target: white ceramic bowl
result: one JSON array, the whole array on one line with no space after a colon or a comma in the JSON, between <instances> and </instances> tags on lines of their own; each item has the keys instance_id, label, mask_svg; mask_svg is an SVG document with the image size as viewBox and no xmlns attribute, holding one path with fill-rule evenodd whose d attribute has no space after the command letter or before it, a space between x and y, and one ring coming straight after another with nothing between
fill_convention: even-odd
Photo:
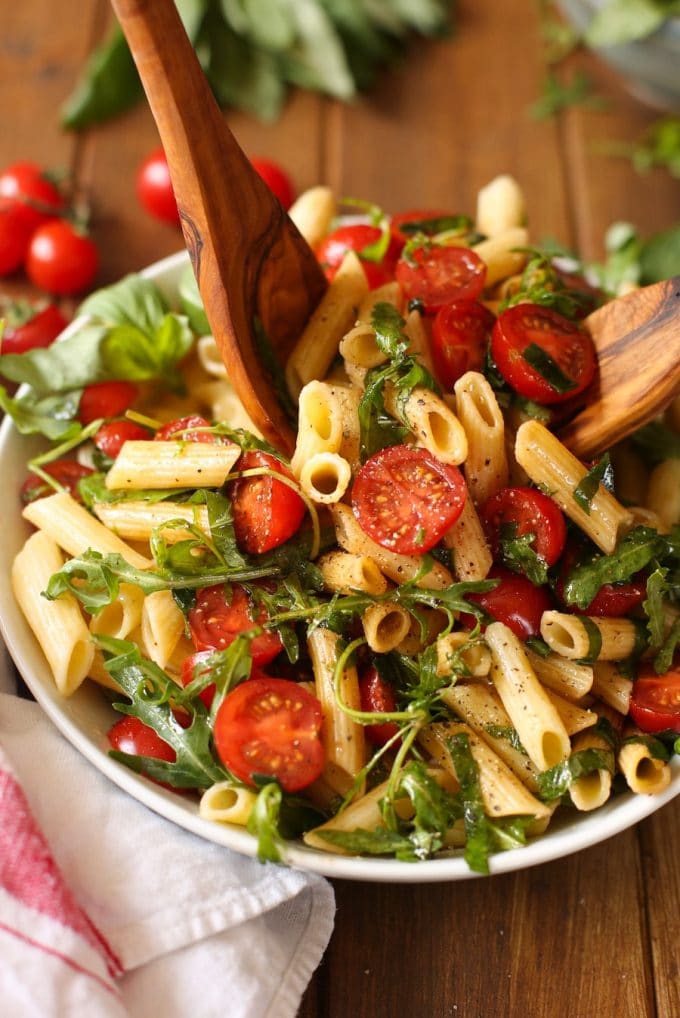
<instances>
[{"instance_id":1,"label":"white ceramic bowl","mask_svg":"<svg viewBox=\"0 0 680 1018\"><path fill-rule=\"evenodd\" d=\"M108 756L106 732L117 716L97 687L86 682L71 698L63 698L56 690L46 662L24 618L11 595L9 581L11 563L30 530L20 516L17 492L26 472L26 461L38 445L20 436L7 418L0 429L0 471L11 509L3 524L4 537L0 547L0 620L6 645L33 695L64 736L101 772L139 801L167 819L204 838L251 857L256 854L256 842L242 827L214 824L199 818L195 802L156 786ZM680 792L680 764L675 760L671 785L663 794L654 797L623 794L591 814L568 813L556 821L548 833L523 848L495 855L491 861L491 873L508 872L556 859L588 847L621 832L664 805ZM474 878L460 853L423 862L410 863L374 858L353 858L323 853L296 843L286 847L285 861L293 866L338 878L388 882L428 882ZM145 274L160 286L171 301L188 258L184 252L152 265Z\"/></svg>"}]
</instances>

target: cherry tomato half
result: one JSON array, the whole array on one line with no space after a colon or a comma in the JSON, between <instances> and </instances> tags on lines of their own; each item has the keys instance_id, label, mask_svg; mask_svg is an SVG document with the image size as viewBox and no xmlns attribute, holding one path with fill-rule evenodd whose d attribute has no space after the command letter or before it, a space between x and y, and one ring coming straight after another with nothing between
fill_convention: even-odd
<instances>
[{"instance_id":1,"label":"cherry tomato half","mask_svg":"<svg viewBox=\"0 0 680 1018\"><path fill-rule=\"evenodd\" d=\"M160 441L178 440L182 441L201 442L214 444L220 441L220 437L206 431L193 429L206 429L211 427L210 422L200 415L192 415L176 419L165 424L156 431L155 440Z\"/></svg>"},{"instance_id":2,"label":"cherry tomato half","mask_svg":"<svg viewBox=\"0 0 680 1018\"><path fill-rule=\"evenodd\" d=\"M0 207L0 276L9 275L16 271L23 265L31 238L31 228L26 224L19 206L2 203Z\"/></svg>"},{"instance_id":3,"label":"cherry tomato half","mask_svg":"<svg viewBox=\"0 0 680 1018\"><path fill-rule=\"evenodd\" d=\"M153 217L159 220L175 225L179 225L180 219L167 161L163 148L159 147L151 152L143 161L137 171L135 183L135 187L138 200L143 209Z\"/></svg>"},{"instance_id":4,"label":"cherry tomato half","mask_svg":"<svg viewBox=\"0 0 680 1018\"><path fill-rule=\"evenodd\" d=\"M379 673L375 667L370 667L361 677L359 681L361 711L372 713L391 713L397 709L394 689ZM375 745L385 745L398 731L397 722L387 721L377 724L364 726L364 731L367 738Z\"/></svg>"},{"instance_id":5,"label":"cherry tomato half","mask_svg":"<svg viewBox=\"0 0 680 1018\"><path fill-rule=\"evenodd\" d=\"M380 240L383 231L378 227L368 224L353 224L338 228L321 240L314 251L329 281L333 279L346 253L351 250L359 255L370 290L374 289L392 279L395 260L390 254L389 247L382 261L378 262L361 257L363 251Z\"/></svg>"},{"instance_id":6,"label":"cherry tomato half","mask_svg":"<svg viewBox=\"0 0 680 1018\"><path fill-rule=\"evenodd\" d=\"M81 422L84 426L99 418L113 418L121 415L132 406L139 393L136 384L126 381L108 381L91 384L85 387L81 396L78 415Z\"/></svg>"},{"instance_id":7,"label":"cherry tomato half","mask_svg":"<svg viewBox=\"0 0 680 1018\"><path fill-rule=\"evenodd\" d=\"M456 381L468 371L480 371L483 366L495 318L489 310L478 302L469 300L455 300L443 306L437 313L432 324L432 356L436 375L443 388L452 389Z\"/></svg>"},{"instance_id":8,"label":"cherry tomato half","mask_svg":"<svg viewBox=\"0 0 680 1018\"><path fill-rule=\"evenodd\" d=\"M197 590L195 606L187 613L192 639L197 650L223 650L231 644L238 635L266 622L267 616L263 609L255 616L255 609L244 587L237 583L232 583L228 601L224 586L220 584ZM282 642L278 632L266 630L252 638L250 647L253 664L258 667L262 667L274 659L282 649Z\"/></svg>"},{"instance_id":9,"label":"cherry tomato half","mask_svg":"<svg viewBox=\"0 0 680 1018\"><path fill-rule=\"evenodd\" d=\"M103 454L111 459L116 459L126 441L140 441L151 440L153 436L148 429L128 419L108 421L99 428L93 439L94 444Z\"/></svg>"},{"instance_id":10,"label":"cherry tomato half","mask_svg":"<svg viewBox=\"0 0 680 1018\"><path fill-rule=\"evenodd\" d=\"M498 316L492 333L491 354L500 372L512 388L524 397L546 405L563 402L583 392L593 379L597 365L594 345L589 335L575 323L553 310L537 305L523 303L507 309ZM530 347L538 347L543 354L548 356L573 385L561 392L535 367L526 360L525 351Z\"/></svg>"},{"instance_id":11,"label":"cherry tomato half","mask_svg":"<svg viewBox=\"0 0 680 1018\"><path fill-rule=\"evenodd\" d=\"M57 483L77 500L80 500L77 487L80 480L94 472L91 468L80 464L74 460L64 459L59 459L41 467L44 472L55 479ZM20 488L20 499L23 504L27 504L41 498L55 494L55 489L36 474L30 472Z\"/></svg>"},{"instance_id":12,"label":"cherry tomato half","mask_svg":"<svg viewBox=\"0 0 680 1018\"><path fill-rule=\"evenodd\" d=\"M7 166L0 175L0 200L11 204L19 210L19 214L27 230L31 233L44 223L60 214L65 208L64 197L54 183L48 179L43 168L33 162L21 161Z\"/></svg>"},{"instance_id":13,"label":"cherry tomato half","mask_svg":"<svg viewBox=\"0 0 680 1018\"><path fill-rule=\"evenodd\" d=\"M235 534L240 547L250 553L261 554L279 546L295 534L301 525L306 509L304 501L291 487L273 477L264 474L257 476L239 478L229 483L227 491L233 507ZM238 462L236 470L263 469L273 471L294 480L292 473L283 463L274 456L258 450L244 452Z\"/></svg>"},{"instance_id":14,"label":"cherry tomato half","mask_svg":"<svg viewBox=\"0 0 680 1018\"><path fill-rule=\"evenodd\" d=\"M289 176L278 164L271 160L258 157L250 158L251 165L268 186L285 210L289 209L295 199L295 190Z\"/></svg>"},{"instance_id":15,"label":"cherry tomato half","mask_svg":"<svg viewBox=\"0 0 680 1018\"><path fill-rule=\"evenodd\" d=\"M286 792L297 792L310 784L321 774L324 764L324 749L320 738L323 716L320 702L302 686L289 680L262 676L241 683L225 697L217 712L214 732L216 750L224 765L239 779L253 786L255 775L266 775L277 779Z\"/></svg>"},{"instance_id":16,"label":"cherry tomato half","mask_svg":"<svg viewBox=\"0 0 680 1018\"><path fill-rule=\"evenodd\" d=\"M50 293L60 295L73 295L85 290L94 281L99 263L98 250L93 241L64 219L54 219L38 227L31 237L26 257L26 271L31 281L37 286Z\"/></svg>"},{"instance_id":17,"label":"cherry tomato half","mask_svg":"<svg viewBox=\"0 0 680 1018\"><path fill-rule=\"evenodd\" d=\"M15 325L7 324L3 333L0 347L2 354L21 354L31 349L48 347L54 340L66 327L68 322L59 309L55 304L50 304L41 310L37 311L25 321Z\"/></svg>"},{"instance_id":18,"label":"cherry tomato half","mask_svg":"<svg viewBox=\"0 0 680 1018\"><path fill-rule=\"evenodd\" d=\"M500 550L501 529L505 526L514 526L516 538L534 533L533 550L548 566L553 566L563 552L566 539L566 525L562 512L554 500L536 489L525 487L507 487L490 497L480 509L480 516L495 558Z\"/></svg>"},{"instance_id":19,"label":"cherry tomato half","mask_svg":"<svg viewBox=\"0 0 680 1018\"><path fill-rule=\"evenodd\" d=\"M664 675L657 675L649 666L643 669L633 685L629 714L636 725L645 732L654 733L670 730L680 733L680 666L675 666Z\"/></svg>"},{"instance_id":20,"label":"cherry tomato half","mask_svg":"<svg viewBox=\"0 0 680 1018\"><path fill-rule=\"evenodd\" d=\"M460 246L429 245L415 248L407 258L402 255L395 268L395 275L407 298L421 300L426 313L435 313L443 306L455 300L475 300L483 290L486 273L486 265L472 249Z\"/></svg>"},{"instance_id":21,"label":"cherry tomato half","mask_svg":"<svg viewBox=\"0 0 680 1018\"><path fill-rule=\"evenodd\" d=\"M405 445L398 445L381 450L367 460L357 474L352 491L352 509L363 531L384 548L403 554L422 554L432 548L459 517L465 504L466 486L460 471L454 466L442 463L426 450Z\"/></svg>"},{"instance_id":22,"label":"cherry tomato half","mask_svg":"<svg viewBox=\"0 0 680 1018\"><path fill-rule=\"evenodd\" d=\"M539 635L542 612L552 609L552 603L547 588L535 586L525 577L498 566L494 566L488 575L487 579L499 579L500 583L492 590L485 593L467 595L469 600L476 603L495 620L503 623L522 640ZM464 619L468 624L471 619Z\"/></svg>"}]
</instances>

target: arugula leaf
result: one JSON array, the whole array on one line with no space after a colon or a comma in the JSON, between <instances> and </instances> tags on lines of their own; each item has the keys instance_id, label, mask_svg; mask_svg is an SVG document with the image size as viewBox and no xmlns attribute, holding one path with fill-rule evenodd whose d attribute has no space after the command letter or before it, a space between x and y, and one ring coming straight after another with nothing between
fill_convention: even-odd
<instances>
[{"instance_id":1,"label":"arugula leaf","mask_svg":"<svg viewBox=\"0 0 680 1018\"><path fill-rule=\"evenodd\" d=\"M613 473L609 453L605 453L601 458L586 474L574 489L572 494L575 502L589 515L592 503L601 483L609 491L613 491Z\"/></svg>"},{"instance_id":2,"label":"arugula leaf","mask_svg":"<svg viewBox=\"0 0 680 1018\"><path fill-rule=\"evenodd\" d=\"M571 319L579 318L588 310L592 310L595 302L591 294L569 285L554 264L554 254L550 251L534 247L523 249L530 256L521 276L518 288L501 303L499 311L523 302L528 302L553 309Z\"/></svg>"},{"instance_id":3,"label":"arugula leaf","mask_svg":"<svg viewBox=\"0 0 680 1018\"><path fill-rule=\"evenodd\" d=\"M533 546L536 536L533 532L517 536L517 524L511 523L501 525L499 536L501 556L505 565L512 570L525 576L534 584L539 586L548 582L548 568L546 562L538 555Z\"/></svg>"},{"instance_id":4,"label":"arugula leaf","mask_svg":"<svg viewBox=\"0 0 680 1018\"><path fill-rule=\"evenodd\" d=\"M654 659L653 665L656 672L661 675L664 674L671 669L676 650L680 644L680 617L674 621L661 649Z\"/></svg>"},{"instance_id":5,"label":"arugula leaf","mask_svg":"<svg viewBox=\"0 0 680 1018\"><path fill-rule=\"evenodd\" d=\"M395 799L406 795L414 808L414 815L410 823L412 827L409 833L410 850L396 852L397 858L414 858L423 859L429 857L442 847L445 833L462 814L458 800L438 784L428 772L424 764L417 761L412 761L404 767L400 775L394 794Z\"/></svg>"},{"instance_id":6,"label":"arugula leaf","mask_svg":"<svg viewBox=\"0 0 680 1018\"><path fill-rule=\"evenodd\" d=\"M647 527L640 526L633 529L620 541L612 555L600 555L587 562L576 566L568 575L564 584L564 599L567 604L574 604L583 609L587 608L603 584L625 581L644 568L654 559L665 551L665 540L655 531Z\"/></svg>"},{"instance_id":7,"label":"arugula leaf","mask_svg":"<svg viewBox=\"0 0 680 1018\"><path fill-rule=\"evenodd\" d=\"M212 754L212 732L205 709L200 705L190 706L192 720L188 728L183 728L173 715L171 703L180 702L186 707L191 703L173 680L154 663L142 657L139 647L131 642L98 635L97 641L104 653L106 670L121 687L131 702L113 704L122 713L136 717L151 728L175 750L176 762L154 761L117 752L110 753L117 759L178 788L205 788L230 776Z\"/></svg>"},{"instance_id":8,"label":"arugula leaf","mask_svg":"<svg viewBox=\"0 0 680 1018\"><path fill-rule=\"evenodd\" d=\"M485 813L479 779L479 770L471 751L467 734L461 732L447 738L447 746L453 762L463 804L463 813L466 837L464 855L471 870L484 874L489 874L489 858L494 848L494 840L491 827Z\"/></svg>"},{"instance_id":9,"label":"arugula leaf","mask_svg":"<svg viewBox=\"0 0 680 1018\"><path fill-rule=\"evenodd\" d=\"M521 742L518 734L515 728L511 726L505 726L490 724L486 724L483 729L492 739L503 739L507 741L511 747L526 756L526 751Z\"/></svg>"},{"instance_id":10,"label":"arugula leaf","mask_svg":"<svg viewBox=\"0 0 680 1018\"><path fill-rule=\"evenodd\" d=\"M357 828L351 831L329 830L319 830L315 832L322 839L353 854L364 855L394 855L405 861L415 861L416 857L412 853L412 843L407 836L385 828L377 827L371 831L364 828Z\"/></svg>"},{"instance_id":11,"label":"arugula leaf","mask_svg":"<svg viewBox=\"0 0 680 1018\"><path fill-rule=\"evenodd\" d=\"M82 478L78 484L78 491L86 507L90 509L97 503L115 503L123 501L145 501L151 504L171 499L175 502L190 493L194 489L110 489L106 487L104 472L96 472Z\"/></svg>"},{"instance_id":12,"label":"arugula leaf","mask_svg":"<svg viewBox=\"0 0 680 1018\"><path fill-rule=\"evenodd\" d=\"M218 492L207 490L206 495L206 502L211 538L214 546L219 554L222 562L230 569L244 569L247 564L246 559L239 549L235 533L232 505L229 499Z\"/></svg>"},{"instance_id":13,"label":"arugula leaf","mask_svg":"<svg viewBox=\"0 0 680 1018\"><path fill-rule=\"evenodd\" d=\"M665 595L669 592L670 586L667 582L668 570L659 566L648 576L646 587L646 598L642 603L642 608L648 619L647 628L649 635L649 643L651 648L659 648L664 641L665 629L665 617L663 609Z\"/></svg>"},{"instance_id":14,"label":"arugula leaf","mask_svg":"<svg viewBox=\"0 0 680 1018\"><path fill-rule=\"evenodd\" d=\"M537 777L538 788L540 797L547 802L561 797L567 793L572 782L599 770L605 770L614 773L614 755L612 751L592 748L575 751L569 757L553 767L540 773Z\"/></svg>"},{"instance_id":15,"label":"arugula leaf","mask_svg":"<svg viewBox=\"0 0 680 1018\"><path fill-rule=\"evenodd\" d=\"M270 782L260 789L247 822L247 831L258 840L257 855L260 862L280 862L283 841L279 832L279 820L283 792L278 782Z\"/></svg>"},{"instance_id":16,"label":"arugula leaf","mask_svg":"<svg viewBox=\"0 0 680 1018\"><path fill-rule=\"evenodd\" d=\"M580 620L588 636L588 652L580 662L586 664L591 664L599 658L602 646L602 634L600 628L592 619L587 616L581 616Z\"/></svg>"},{"instance_id":17,"label":"arugula leaf","mask_svg":"<svg viewBox=\"0 0 680 1018\"><path fill-rule=\"evenodd\" d=\"M556 393L564 394L577 388L577 383L563 372L555 360L541 347L537 344L532 342L522 352L522 356L530 366L534 368Z\"/></svg>"}]
</instances>

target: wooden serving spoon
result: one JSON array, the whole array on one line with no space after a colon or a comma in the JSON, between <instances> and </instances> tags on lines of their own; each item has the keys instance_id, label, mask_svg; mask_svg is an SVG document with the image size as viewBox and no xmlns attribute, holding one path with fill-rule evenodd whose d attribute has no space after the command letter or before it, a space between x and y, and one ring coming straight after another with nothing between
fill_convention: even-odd
<instances>
[{"instance_id":1,"label":"wooden serving spoon","mask_svg":"<svg viewBox=\"0 0 680 1018\"><path fill-rule=\"evenodd\" d=\"M277 391L283 376L270 366L283 364L327 286L315 256L277 200L252 167L227 126L188 39L173 0L111 0L132 52L166 153L185 238L207 316L233 386L251 418L267 440L288 455L294 450L295 434Z\"/></svg>"},{"instance_id":2,"label":"wooden serving spoon","mask_svg":"<svg viewBox=\"0 0 680 1018\"><path fill-rule=\"evenodd\" d=\"M580 459L590 459L648 422L661 412L680 391L680 276L640 289L610 302L585 318L584 325L592 336L598 355L598 376L587 396L588 404L560 433L560 438Z\"/></svg>"}]
</instances>

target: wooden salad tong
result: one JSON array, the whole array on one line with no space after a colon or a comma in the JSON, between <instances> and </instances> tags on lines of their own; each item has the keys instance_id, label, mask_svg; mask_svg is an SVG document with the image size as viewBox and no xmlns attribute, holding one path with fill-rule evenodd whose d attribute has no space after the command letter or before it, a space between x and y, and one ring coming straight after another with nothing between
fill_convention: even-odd
<instances>
[{"instance_id":1,"label":"wooden salad tong","mask_svg":"<svg viewBox=\"0 0 680 1018\"><path fill-rule=\"evenodd\" d=\"M234 387L255 425L270 442L287 454L293 451L295 435L280 398L285 360L327 285L312 251L249 162L227 126L185 32L173 0L111 0L137 66L167 156L185 238L209 322ZM580 458L589 459L657 415L680 390L680 277L633 292L598 309L585 320L598 351L599 375L588 395L588 405L562 430L561 437Z\"/></svg>"},{"instance_id":2,"label":"wooden salad tong","mask_svg":"<svg viewBox=\"0 0 680 1018\"><path fill-rule=\"evenodd\" d=\"M296 436L278 394L284 375L271 365L282 365L328 285L315 256L275 197L253 168L227 126L184 29L173 0L111 0L137 66L166 153L186 243L209 322L233 386L251 418L267 440L287 454L292 453Z\"/></svg>"}]
</instances>

